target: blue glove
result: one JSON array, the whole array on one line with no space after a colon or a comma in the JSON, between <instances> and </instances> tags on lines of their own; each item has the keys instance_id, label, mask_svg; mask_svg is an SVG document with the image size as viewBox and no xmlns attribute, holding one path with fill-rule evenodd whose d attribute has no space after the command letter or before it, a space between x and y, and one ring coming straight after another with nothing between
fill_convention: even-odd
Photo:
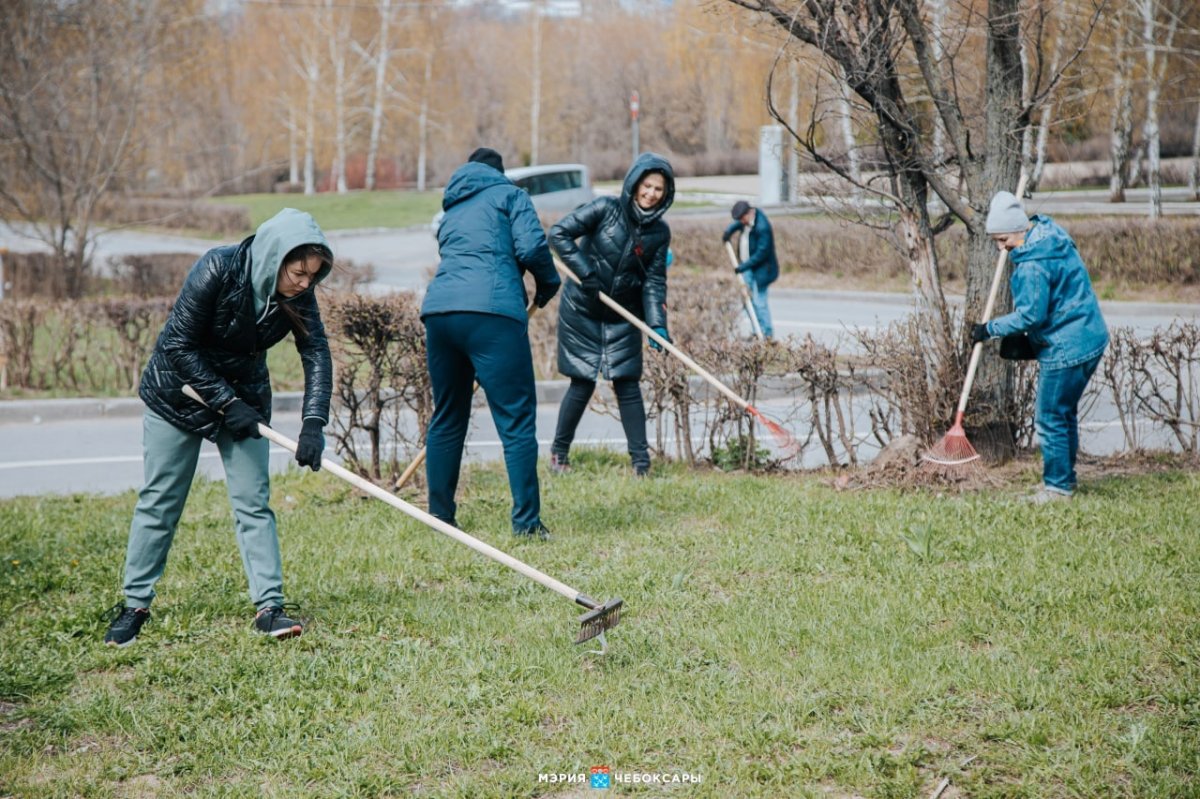
<instances>
[{"instance_id":1,"label":"blue glove","mask_svg":"<svg viewBox=\"0 0 1200 799\"><path fill-rule=\"evenodd\" d=\"M745 263L741 263L735 269L736 274L742 274L749 270L749 266Z\"/></svg>"},{"instance_id":2,"label":"blue glove","mask_svg":"<svg viewBox=\"0 0 1200 799\"><path fill-rule=\"evenodd\" d=\"M668 342L673 344L673 341L669 335L667 329L664 327L659 326L651 328L653 331ZM656 351L661 351L662 349L661 345L653 339L649 339L649 346Z\"/></svg>"}]
</instances>

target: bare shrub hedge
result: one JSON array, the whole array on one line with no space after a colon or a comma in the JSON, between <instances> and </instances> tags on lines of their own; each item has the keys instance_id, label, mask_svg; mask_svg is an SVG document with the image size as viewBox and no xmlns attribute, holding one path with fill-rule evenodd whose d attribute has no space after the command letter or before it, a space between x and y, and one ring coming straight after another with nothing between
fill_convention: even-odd
<instances>
[{"instance_id":1,"label":"bare shrub hedge","mask_svg":"<svg viewBox=\"0 0 1200 799\"><path fill-rule=\"evenodd\" d=\"M1200 218L1170 217L1156 221L1107 217L1057 220L1074 238L1094 282L1119 285L1200 286ZM819 275L833 280L851 278L861 284L885 286L907 283L909 275L902 254L879 232L838 219L777 215L771 217L784 284ZM672 220L672 248L680 265L701 270L727 272L731 269L719 238L725 223L682 218ZM964 281L966 234L958 225L937 238L944 281Z\"/></svg>"},{"instance_id":2,"label":"bare shrub hedge","mask_svg":"<svg viewBox=\"0 0 1200 799\"><path fill-rule=\"evenodd\" d=\"M740 307L735 291L715 288L712 276L673 273L669 295L671 331L678 346L740 396L792 432L804 452L828 466L855 466L900 436L911 435L929 445L948 429L965 367L966 352L936 373L923 355L918 326L910 319L829 344L807 338L765 342L738 337ZM332 292L321 300L335 360L336 419L333 430L340 452L359 470L378 480L398 472L422 445L432 408L418 300L411 292L381 297ZM0 303L0 369L5 387L55 394L132 394L172 302L165 298L106 298L73 302L10 300ZM1129 328L1113 328L1111 344L1080 410L1086 422L1100 400L1113 408L1128 450L1143 450L1155 430L1177 451L1200 457L1200 324L1181 321L1139 337ZM782 460L777 443L742 409L666 353L647 352L643 386L657 454L695 465L707 464L756 470L795 466ZM1031 446L1036 364L1017 364L1014 404L1018 447ZM531 342L543 368L554 352L554 307L536 312L531 323ZM277 387L295 390L303 384L292 353L283 352L271 371ZM615 414L616 408L602 391L595 400L598 410Z\"/></svg>"}]
</instances>

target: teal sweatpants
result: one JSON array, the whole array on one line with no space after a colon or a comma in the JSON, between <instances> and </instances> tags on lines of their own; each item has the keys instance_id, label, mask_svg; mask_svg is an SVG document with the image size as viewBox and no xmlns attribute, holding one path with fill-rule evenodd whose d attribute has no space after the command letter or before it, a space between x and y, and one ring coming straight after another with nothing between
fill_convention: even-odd
<instances>
[{"instance_id":1,"label":"teal sweatpants","mask_svg":"<svg viewBox=\"0 0 1200 799\"><path fill-rule=\"evenodd\" d=\"M127 550L123 588L127 606L148 608L155 596L154 586L161 576L195 473L203 437L178 429L148 409L143 418L144 481L133 516ZM249 595L257 610L283 604L282 567L274 514L269 505L269 443L265 438L236 441L222 428L216 442L225 469L227 489L233 511L237 540L249 586Z\"/></svg>"}]
</instances>

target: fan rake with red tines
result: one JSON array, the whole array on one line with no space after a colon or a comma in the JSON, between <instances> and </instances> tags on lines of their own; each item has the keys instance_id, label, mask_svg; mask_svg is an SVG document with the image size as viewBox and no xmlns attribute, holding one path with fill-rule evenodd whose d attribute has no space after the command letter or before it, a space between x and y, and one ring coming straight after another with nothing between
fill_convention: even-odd
<instances>
[{"instance_id":1,"label":"fan rake with red tines","mask_svg":"<svg viewBox=\"0 0 1200 799\"><path fill-rule=\"evenodd\" d=\"M944 436L922 455L923 460L933 469L955 471L978 468L979 455L966 436L963 426L964 414L982 352L983 341L974 344L952 427ZM986 324L992 316L1007 258L1007 250L1001 248L989 293L980 323ZM1021 175L1015 197L1022 198L1027 180L1026 175Z\"/></svg>"}]
</instances>

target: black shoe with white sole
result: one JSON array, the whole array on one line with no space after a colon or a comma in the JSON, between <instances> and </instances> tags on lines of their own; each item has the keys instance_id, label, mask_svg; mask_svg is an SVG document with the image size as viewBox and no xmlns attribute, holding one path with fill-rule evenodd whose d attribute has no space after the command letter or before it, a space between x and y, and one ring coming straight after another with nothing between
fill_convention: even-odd
<instances>
[{"instance_id":1,"label":"black shoe with white sole","mask_svg":"<svg viewBox=\"0 0 1200 799\"><path fill-rule=\"evenodd\" d=\"M119 647L125 647L135 642L143 625L150 619L150 609L129 607L119 603L110 610L114 616L104 638L105 645Z\"/></svg>"},{"instance_id":2,"label":"black shoe with white sole","mask_svg":"<svg viewBox=\"0 0 1200 799\"><path fill-rule=\"evenodd\" d=\"M303 630L303 623L289 616L289 612L296 612L290 605L287 611L282 605L261 609L255 616L254 626L260 632L277 639L283 639L300 636Z\"/></svg>"}]
</instances>

